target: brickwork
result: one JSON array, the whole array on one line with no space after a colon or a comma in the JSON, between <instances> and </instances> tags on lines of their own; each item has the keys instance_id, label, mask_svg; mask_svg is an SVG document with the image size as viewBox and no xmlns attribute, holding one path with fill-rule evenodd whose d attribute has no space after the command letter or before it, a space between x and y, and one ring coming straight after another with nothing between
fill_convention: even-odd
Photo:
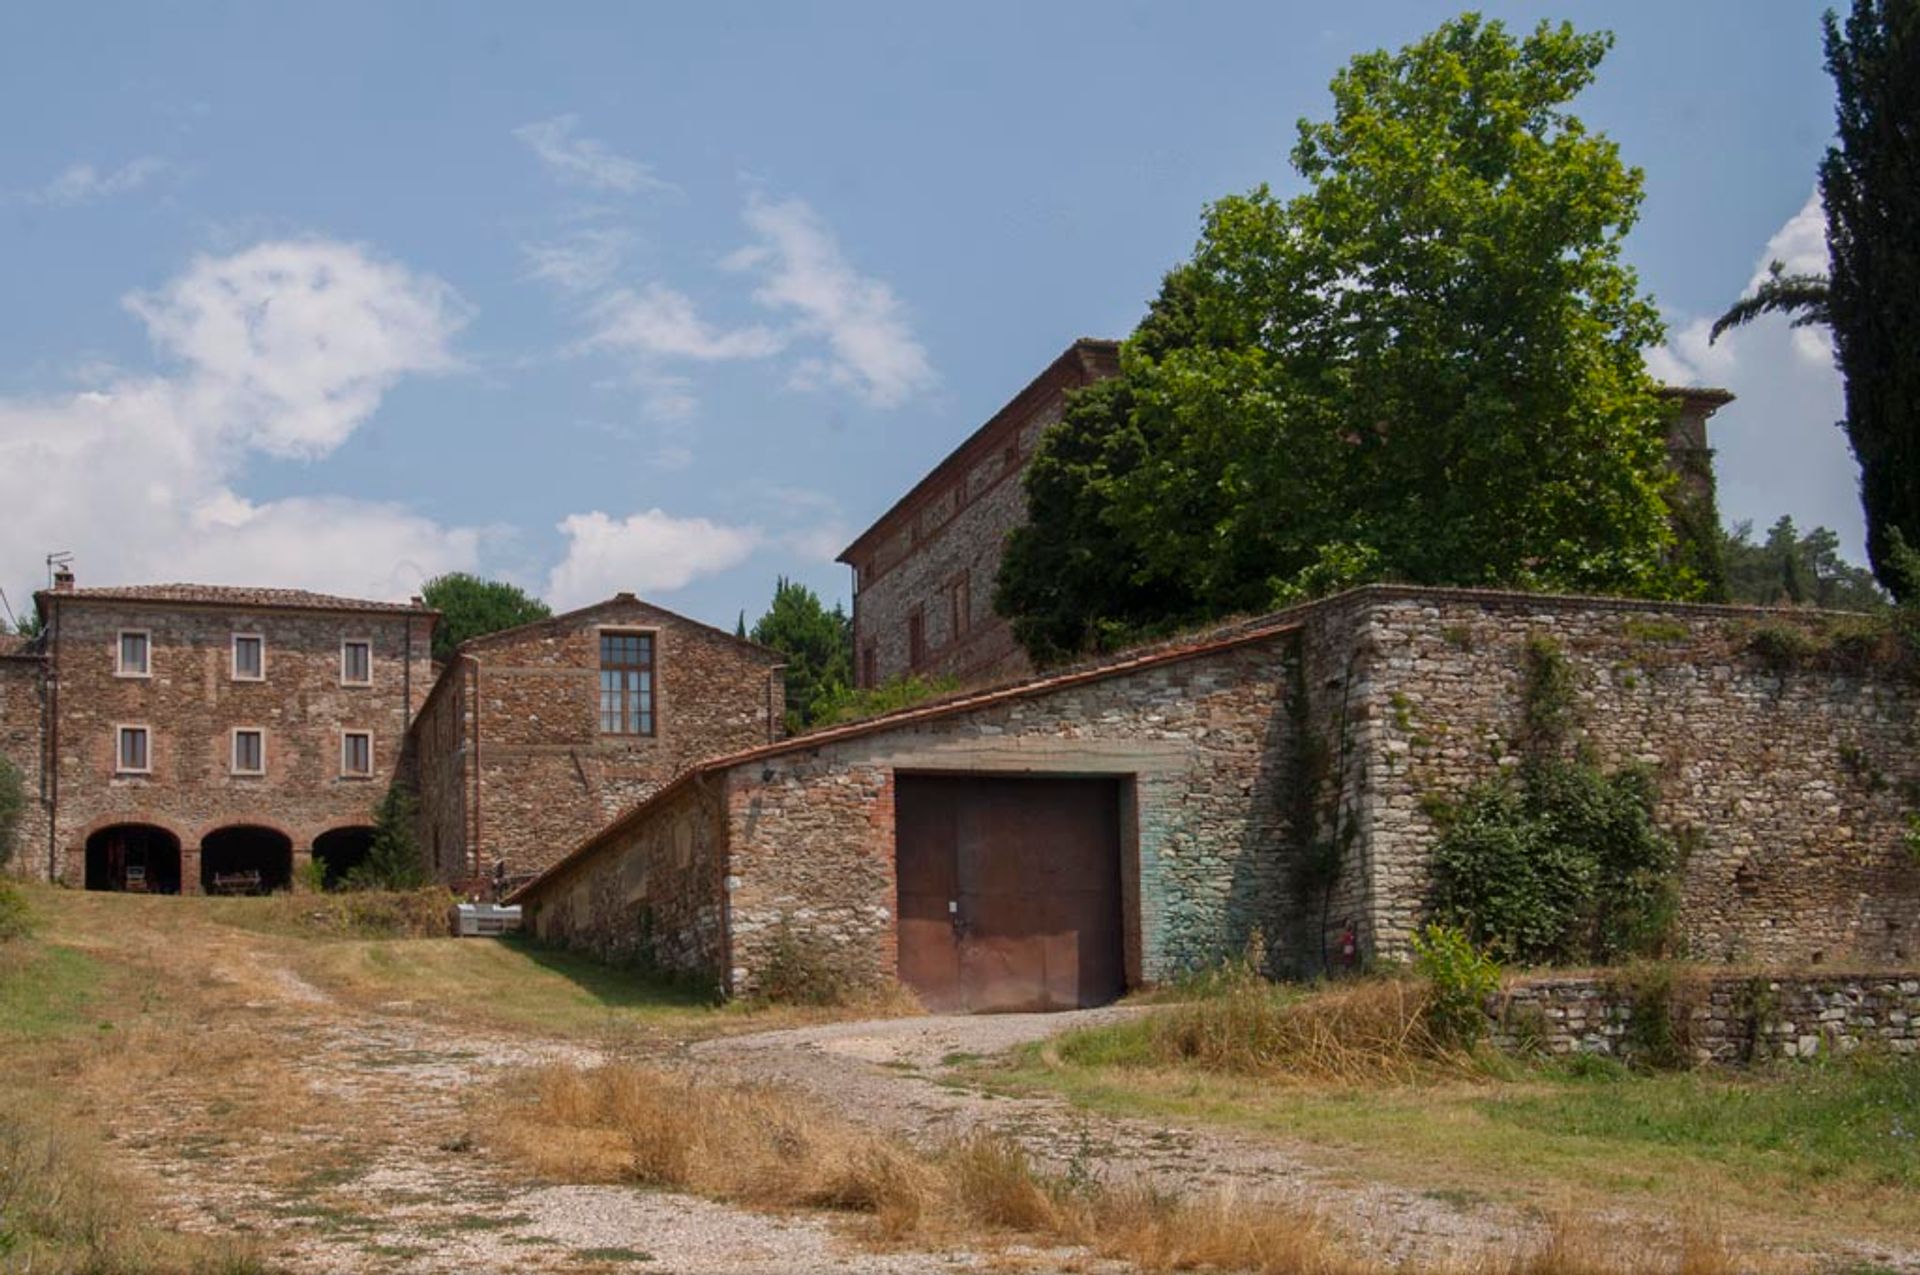
<instances>
[{"instance_id":1,"label":"brickwork","mask_svg":"<svg viewBox=\"0 0 1920 1275\"><path fill-rule=\"evenodd\" d=\"M201 841L218 828L245 826L275 829L290 838L296 867L323 831L370 825L374 806L399 769L410 717L427 692L433 613L389 607L365 612L181 602L51 592L40 594L47 635L50 752L59 759L48 786L56 810L52 854L26 856L29 870L77 885L85 880L88 837L115 824L146 824L164 829L181 843L181 888L198 890ZM145 726L149 733L149 770L131 774L116 763L116 730L123 725ZM132 630L150 635L148 674L128 677L118 668L118 636ZM342 737L343 731L367 731L372 737L372 773L363 777L343 774ZM259 774L235 773L233 733L243 729L264 732L264 764ZM263 640L264 666L258 680L235 676L234 635L256 635ZM370 682L355 686L343 682L342 643L349 640L371 644Z\"/></svg>"},{"instance_id":2,"label":"brickwork","mask_svg":"<svg viewBox=\"0 0 1920 1275\"><path fill-rule=\"evenodd\" d=\"M42 729L44 700L41 661L33 655L0 652L0 753L20 774L25 804L15 831L12 872L45 877L47 870L47 816L42 780L44 753Z\"/></svg>"},{"instance_id":3,"label":"brickwork","mask_svg":"<svg viewBox=\"0 0 1920 1275\"><path fill-rule=\"evenodd\" d=\"M1681 976L1658 1011L1668 1014L1674 1041L1698 1063L1739 1064L1777 1058L1813 1058L1872 1046L1907 1055L1920 1051L1920 975L1907 971L1784 976L1762 975ZM1565 1054L1586 1053L1634 1060L1647 1033L1635 1031L1637 1015L1655 1011L1620 980L1602 978L1549 978L1519 983L1487 1001L1493 1042L1509 1050Z\"/></svg>"},{"instance_id":4,"label":"brickwork","mask_svg":"<svg viewBox=\"0 0 1920 1275\"><path fill-rule=\"evenodd\" d=\"M993 590L1007 534L1026 520L1026 497L1020 478L1044 429L1060 419L1068 391L1117 372L1117 347L1111 342L1079 341L954 452L839 557L855 568L854 615L856 674L862 685L878 684L912 672L976 683L1022 676L1032 671L1009 626L992 609ZM917 661L912 635L918 623L921 650Z\"/></svg>"},{"instance_id":5,"label":"brickwork","mask_svg":"<svg viewBox=\"0 0 1920 1275\"><path fill-rule=\"evenodd\" d=\"M445 880L464 882L496 873L515 878L543 869L590 834L707 757L778 739L785 701L778 654L623 594L597 606L465 643L443 676L416 728L416 749L421 755L422 838ZM647 632L654 636L653 734L603 734L599 717L600 634L604 630Z\"/></svg>"}]
</instances>

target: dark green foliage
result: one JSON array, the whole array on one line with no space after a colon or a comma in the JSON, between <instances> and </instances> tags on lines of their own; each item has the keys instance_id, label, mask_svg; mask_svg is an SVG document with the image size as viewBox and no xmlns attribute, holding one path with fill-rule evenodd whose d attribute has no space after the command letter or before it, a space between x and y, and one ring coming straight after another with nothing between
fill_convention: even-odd
<instances>
[{"instance_id":1,"label":"dark green foliage","mask_svg":"<svg viewBox=\"0 0 1920 1275\"><path fill-rule=\"evenodd\" d=\"M1044 435L1026 477L1032 521L1010 537L995 600L1033 659L1044 665L1235 613L1261 611L1372 579L1697 596L1710 586L1672 552L1665 405L1643 369L1639 350L1659 340L1661 323L1619 254L1640 202L1640 175L1564 108L1591 81L1610 40L1544 24L1523 38L1470 14L1399 52L1358 56L1333 82L1333 119L1302 124L1293 160L1308 189L1289 202L1262 188L1212 204L1192 259L1169 274L1143 325L1123 347L1121 376L1076 393L1061 423Z\"/></svg>"},{"instance_id":2,"label":"dark green foliage","mask_svg":"<svg viewBox=\"0 0 1920 1275\"><path fill-rule=\"evenodd\" d=\"M1434 850L1435 918L1462 927L1475 942L1487 945L1504 959L1525 963L1612 961L1628 955L1657 953L1668 937L1677 908L1678 848L1652 821L1652 785L1646 773L1632 768L1610 775L1585 762L1535 758L1522 763L1519 775L1476 785L1461 802Z\"/></svg>"},{"instance_id":3,"label":"dark green foliage","mask_svg":"<svg viewBox=\"0 0 1920 1275\"><path fill-rule=\"evenodd\" d=\"M1804 603L1827 609L1879 612L1887 607L1887 598L1870 572L1847 562L1838 555L1838 535L1823 526L1801 535L1790 516L1782 516L1769 530L1763 543L1754 543L1751 521L1738 522L1725 537L1722 548L1730 601L1762 605Z\"/></svg>"},{"instance_id":4,"label":"dark green foliage","mask_svg":"<svg viewBox=\"0 0 1920 1275\"><path fill-rule=\"evenodd\" d=\"M1920 183L1920 10L1915 0L1855 0L1844 24L1830 11L1824 19L1826 66L1835 83L1838 144L1829 149L1820 167L1819 184L1827 216L1830 271L1826 306L1845 389L1846 430L1860 468L1869 557L1881 583L1901 601L1919 597L1899 563L1897 532L1907 545L1920 545L1920 356Z\"/></svg>"},{"instance_id":5,"label":"dark green foliage","mask_svg":"<svg viewBox=\"0 0 1920 1275\"><path fill-rule=\"evenodd\" d=\"M1693 1067L1692 1036L1692 1012L1702 998L1701 984L1684 976L1673 964L1664 962L1634 962L1616 975L1612 989L1626 1000L1630 1009L1622 1042L1629 1060L1641 1067L1656 1070L1681 1070Z\"/></svg>"},{"instance_id":6,"label":"dark green foliage","mask_svg":"<svg viewBox=\"0 0 1920 1275\"><path fill-rule=\"evenodd\" d=\"M1768 313L1792 314L1791 326L1798 327L1829 323L1830 284L1826 275L1803 273L1787 274L1783 262L1776 260L1770 263L1767 276L1752 293L1733 304L1713 325L1710 334L1710 343L1731 328L1745 325Z\"/></svg>"},{"instance_id":7,"label":"dark green foliage","mask_svg":"<svg viewBox=\"0 0 1920 1275\"><path fill-rule=\"evenodd\" d=\"M22 637L31 640L39 637L44 631L44 623L36 605L28 609L20 616L13 631ZM4 623L0 621L0 634L8 631Z\"/></svg>"},{"instance_id":8,"label":"dark green foliage","mask_svg":"<svg viewBox=\"0 0 1920 1275\"><path fill-rule=\"evenodd\" d=\"M798 732L821 721L847 694L853 682L851 622L838 604L829 612L810 588L780 576L771 605L745 636L786 656L787 664L784 675L787 729Z\"/></svg>"},{"instance_id":9,"label":"dark green foliage","mask_svg":"<svg viewBox=\"0 0 1920 1275\"><path fill-rule=\"evenodd\" d=\"M417 805L412 793L396 783L388 789L375 813L374 831L366 858L346 875L345 886L352 890L409 891L418 889L426 884L427 876L418 845L416 827Z\"/></svg>"},{"instance_id":10,"label":"dark green foliage","mask_svg":"<svg viewBox=\"0 0 1920 1275\"><path fill-rule=\"evenodd\" d=\"M959 688L958 680L950 677L927 678L916 675L906 675L874 688L856 689L845 685L819 702L814 725L823 727L854 721L900 710L950 694Z\"/></svg>"},{"instance_id":11,"label":"dark green foliage","mask_svg":"<svg viewBox=\"0 0 1920 1275\"><path fill-rule=\"evenodd\" d=\"M433 639L433 659L443 663L450 660L457 645L471 638L548 618L553 614L547 604L508 582L484 580L466 573L449 573L428 581L421 592L425 603L443 613Z\"/></svg>"},{"instance_id":12,"label":"dark green foliage","mask_svg":"<svg viewBox=\"0 0 1920 1275\"><path fill-rule=\"evenodd\" d=\"M1459 928L1430 924L1412 934L1413 970L1428 983L1428 997L1424 1010L1429 1029L1440 1044L1469 1049L1480 1040L1488 1026L1484 1001L1500 988L1500 964Z\"/></svg>"},{"instance_id":13,"label":"dark green foliage","mask_svg":"<svg viewBox=\"0 0 1920 1275\"><path fill-rule=\"evenodd\" d=\"M20 772L4 757L0 757L0 871L4 871L17 851L19 823L26 806L27 796Z\"/></svg>"}]
</instances>

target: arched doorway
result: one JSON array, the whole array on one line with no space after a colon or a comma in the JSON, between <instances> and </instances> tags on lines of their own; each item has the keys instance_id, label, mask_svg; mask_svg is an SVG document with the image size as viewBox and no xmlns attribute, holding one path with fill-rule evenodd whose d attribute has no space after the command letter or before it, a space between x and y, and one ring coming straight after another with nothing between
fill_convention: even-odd
<instances>
[{"instance_id":1,"label":"arched doorway","mask_svg":"<svg viewBox=\"0 0 1920 1275\"><path fill-rule=\"evenodd\" d=\"M181 847L178 838L166 829L147 824L119 824L98 830L88 837L85 850L85 886L88 890L175 894L181 890Z\"/></svg>"},{"instance_id":2,"label":"arched doorway","mask_svg":"<svg viewBox=\"0 0 1920 1275\"><path fill-rule=\"evenodd\" d=\"M292 842L285 834L270 828L255 826L231 826L205 834L201 843L201 867L202 889L209 894L260 894L290 888L292 876Z\"/></svg>"},{"instance_id":3,"label":"arched doorway","mask_svg":"<svg viewBox=\"0 0 1920 1275\"><path fill-rule=\"evenodd\" d=\"M313 843L313 859L323 867L325 889L335 889L340 887L349 873L365 861L370 850L374 831L372 827L363 826L334 829L320 835Z\"/></svg>"}]
</instances>

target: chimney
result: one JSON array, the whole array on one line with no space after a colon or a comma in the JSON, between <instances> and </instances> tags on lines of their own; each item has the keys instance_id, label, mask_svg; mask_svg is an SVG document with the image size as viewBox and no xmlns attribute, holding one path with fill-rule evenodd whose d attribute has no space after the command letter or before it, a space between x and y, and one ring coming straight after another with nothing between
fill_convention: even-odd
<instances>
[{"instance_id":1,"label":"chimney","mask_svg":"<svg viewBox=\"0 0 1920 1275\"><path fill-rule=\"evenodd\" d=\"M70 565L61 564L55 567L53 578L53 589L57 592L72 592L75 587L75 577Z\"/></svg>"}]
</instances>

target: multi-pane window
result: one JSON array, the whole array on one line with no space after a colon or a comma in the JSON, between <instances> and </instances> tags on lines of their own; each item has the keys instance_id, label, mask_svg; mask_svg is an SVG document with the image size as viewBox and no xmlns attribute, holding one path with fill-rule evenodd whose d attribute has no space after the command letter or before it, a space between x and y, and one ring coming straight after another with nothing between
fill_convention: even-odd
<instances>
[{"instance_id":1,"label":"multi-pane window","mask_svg":"<svg viewBox=\"0 0 1920 1275\"><path fill-rule=\"evenodd\" d=\"M370 732L347 731L342 734L342 775L352 777L363 777L372 775L372 736Z\"/></svg>"},{"instance_id":2,"label":"multi-pane window","mask_svg":"<svg viewBox=\"0 0 1920 1275\"><path fill-rule=\"evenodd\" d=\"M233 731L232 756L232 771L236 774L263 774L265 769L264 762L264 732L256 728L240 728Z\"/></svg>"},{"instance_id":3,"label":"multi-pane window","mask_svg":"<svg viewBox=\"0 0 1920 1275\"><path fill-rule=\"evenodd\" d=\"M236 634L233 638L232 675L235 680L264 680L264 638L257 634Z\"/></svg>"},{"instance_id":4,"label":"multi-pane window","mask_svg":"<svg viewBox=\"0 0 1920 1275\"><path fill-rule=\"evenodd\" d=\"M600 731L609 734L654 735L654 639L651 633L603 632L600 637Z\"/></svg>"},{"instance_id":5,"label":"multi-pane window","mask_svg":"<svg viewBox=\"0 0 1920 1275\"><path fill-rule=\"evenodd\" d=\"M148 728L140 726L122 726L117 729L116 752L116 770L127 773L145 773L151 769L150 743Z\"/></svg>"},{"instance_id":6,"label":"multi-pane window","mask_svg":"<svg viewBox=\"0 0 1920 1275\"><path fill-rule=\"evenodd\" d=\"M131 676L144 677L150 675L150 635L144 631L123 631L119 634L116 671L121 676Z\"/></svg>"},{"instance_id":7,"label":"multi-pane window","mask_svg":"<svg viewBox=\"0 0 1920 1275\"><path fill-rule=\"evenodd\" d=\"M371 642L363 640L349 640L342 644L341 671L341 680L343 684L362 685L371 684Z\"/></svg>"}]
</instances>

